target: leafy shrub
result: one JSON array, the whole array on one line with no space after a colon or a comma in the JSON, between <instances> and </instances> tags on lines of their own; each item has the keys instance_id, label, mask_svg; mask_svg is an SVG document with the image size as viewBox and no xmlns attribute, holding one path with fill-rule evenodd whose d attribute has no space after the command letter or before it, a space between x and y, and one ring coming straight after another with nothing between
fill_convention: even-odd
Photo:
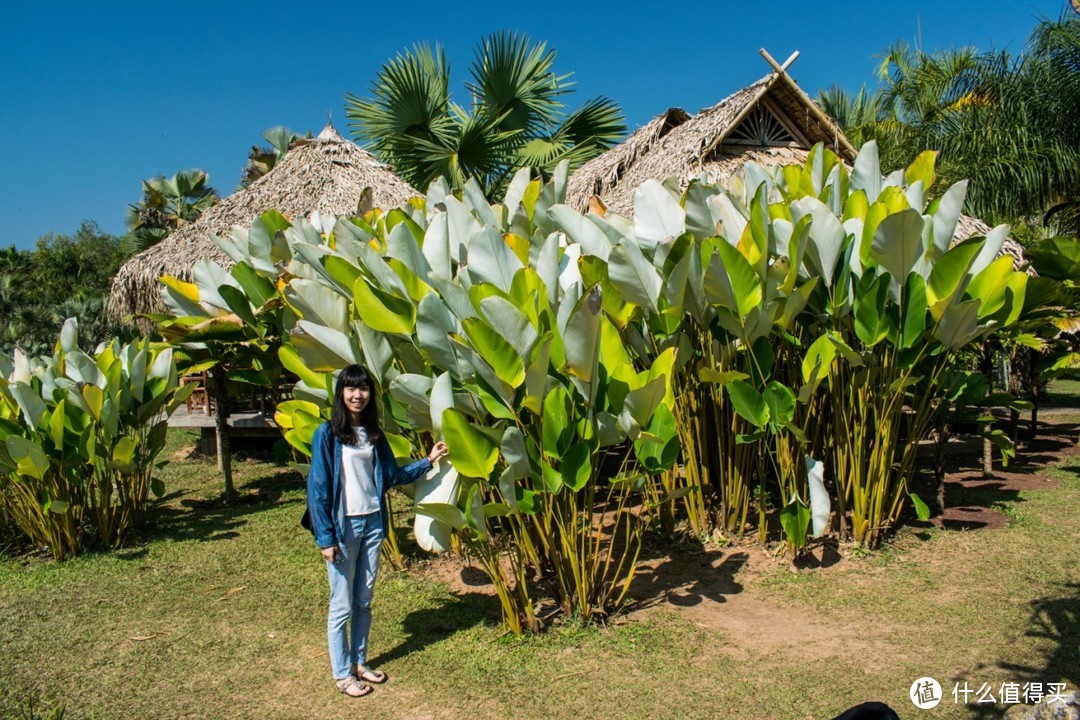
<instances>
[{"instance_id":1,"label":"leafy shrub","mask_svg":"<svg viewBox=\"0 0 1080 720\"><path fill-rule=\"evenodd\" d=\"M52 357L30 360L17 349L14 358L0 358L0 507L33 543L48 547L55 560L66 559L79 553L93 535L106 544L120 544L127 530L140 521L152 489L159 496L164 489L151 475L157 456L164 445L167 418L195 387L180 387L170 348L155 347L147 340L124 345L115 340L91 356L78 348L76 322L67 320Z\"/></svg>"}]
</instances>

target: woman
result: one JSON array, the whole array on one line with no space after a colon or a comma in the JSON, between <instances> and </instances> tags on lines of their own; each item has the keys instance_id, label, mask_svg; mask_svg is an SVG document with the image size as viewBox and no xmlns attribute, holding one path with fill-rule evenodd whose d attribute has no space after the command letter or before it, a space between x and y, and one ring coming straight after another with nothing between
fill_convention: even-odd
<instances>
[{"instance_id":1,"label":"woman","mask_svg":"<svg viewBox=\"0 0 1080 720\"><path fill-rule=\"evenodd\" d=\"M427 458L399 468L388 442L379 429L375 387L366 369L356 364L343 368L337 379L330 421L322 423L313 436L312 461L307 483L307 500L313 533L326 563L331 590L327 625L329 650L334 679L339 691L355 698L373 692L370 683L384 683L386 675L365 665L371 617L370 608L382 542L387 532L389 518L384 494L390 487L411 482L424 475L447 450L445 443L437 441ZM351 617L351 639L347 628Z\"/></svg>"}]
</instances>

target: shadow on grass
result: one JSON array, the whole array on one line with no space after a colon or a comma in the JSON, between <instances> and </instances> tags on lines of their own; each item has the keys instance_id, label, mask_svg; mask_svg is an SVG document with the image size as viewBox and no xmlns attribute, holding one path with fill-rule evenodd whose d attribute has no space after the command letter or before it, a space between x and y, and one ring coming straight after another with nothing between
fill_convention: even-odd
<instances>
[{"instance_id":1,"label":"shadow on grass","mask_svg":"<svg viewBox=\"0 0 1080 720\"><path fill-rule=\"evenodd\" d=\"M1008 683L1018 683L1022 689L1026 683L1041 683L1044 693L1050 692L1050 683L1066 683L1066 693L1080 688L1080 583L1070 583L1060 587L1060 592L1054 595L1039 598L1031 602L1031 611L1025 635L1045 641L1048 647L1043 650L1044 662L1040 665L1026 665L1005 661L998 662L997 667L1007 672ZM968 704L972 718L1000 718L1000 706ZM963 685L966 680L980 682L977 678L960 677L953 680ZM995 686L994 690L995 698L999 690ZM979 665L975 672L984 667Z\"/></svg>"},{"instance_id":2,"label":"shadow on grass","mask_svg":"<svg viewBox=\"0 0 1080 720\"><path fill-rule=\"evenodd\" d=\"M298 488L297 474L292 470L281 469L259 477L245 483L238 488L239 497L234 503L226 504L221 496L209 500L189 498L181 499L178 504L162 502L157 502L148 514L147 522L141 534L144 539L164 537L175 541L192 540L219 540L237 537L236 530L245 524L245 517L281 504L301 506L304 501L300 498L282 501L283 492ZM297 523L302 513L298 510Z\"/></svg>"},{"instance_id":3,"label":"shadow on grass","mask_svg":"<svg viewBox=\"0 0 1080 720\"><path fill-rule=\"evenodd\" d=\"M476 625L496 627L501 623L501 610L497 599L491 595L479 593L466 593L447 597L440 607L423 609L409 613L401 625L407 638L397 646L371 659L371 665L378 667L422 650L430 645Z\"/></svg>"}]
</instances>

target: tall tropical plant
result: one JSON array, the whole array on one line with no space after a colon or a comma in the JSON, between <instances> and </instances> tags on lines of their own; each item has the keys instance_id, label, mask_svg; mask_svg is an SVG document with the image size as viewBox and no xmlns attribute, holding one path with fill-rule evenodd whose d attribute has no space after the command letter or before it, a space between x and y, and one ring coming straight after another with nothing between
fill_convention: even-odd
<instances>
[{"instance_id":1,"label":"tall tropical plant","mask_svg":"<svg viewBox=\"0 0 1080 720\"><path fill-rule=\"evenodd\" d=\"M158 323L162 336L176 351L178 365L184 373L207 372L210 378L209 389L216 405L215 418L218 464L223 479L225 500L230 503L237 496L232 480L231 448L229 422L237 387L276 389L281 372L276 353L283 331L282 306L272 281L258 271L269 263L271 237L288 223L279 213L271 211L256 220L249 230L234 229L235 242L255 249L247 262L237 262L229 273L209 259L196 264L191 282L164 275L163 301L171 314L146 316Z\"/></svg>"},{"instance_id":2,"label":"tall tropical plant","mask_svg":"<svg viewBox=\"0 0 1080 720\"><path fill-rule=\"evenodd\" d=\"M608 276L621 297L637 307L624 314L612 307L644 364L669 347L679 347L685 375L676 385L674 416L682 435L687 497L711 509L722 532L742 533L749 509L756 506L759 532L764 532L769 510L776 509L787 541L796 549L804 543L811 520L816 534L825 531L830 506L825 483L833 484L841 533L862 544L877 545L909 497L923 515L927 507L908 488L915 448L940 404L949 397L947 371L954 353L1016 322L1024 307L1028 276L1013 269L1011 256L997 257L1008 228L1002 225L988 235L950 248L967 186L962 181L931 201L929 191L935 180L935 153L923 153L906 170L882 177L875 144L862 148L850 174L833 153L815 146L804 165L769 169L748 162L726 188L693 183L680 195L658 181L644 184L636 190L634 218L558 215L566 232L591 253L607 257Z\"/></svg>"},{"instance_id":3,"label":"tall tropical plant","mask_svg":"<svg viewBox=\"0 0 1080 720\"><path fill-rule=\"evenodd\" d=\"M209 183L209 176L204 170L194 169L181 171L168 178L161 176L143 181L143 194L140 202L128 206L127 216L128 234L124 239L124 248L128 255L132 255L156 244L172 231L195 220L219 199L216 191Z\"/></svg>"},{"instance_id":4,"label":"tall tropical plant","mask_svg":"<svg viewBox=\"0 0 1080 720\"><path fill-rule=\"evenodd\" d=\"M371 98L346 94L346 113L354 134L415 187L426 187L438 177L445 177L456 190L461 188L472 177L490 199L500 197L516 168L529 167L548 178L563 159L573 168L618 143L626 129L621 109L609 98L597 97L568 113L562 100L570 91L569 75L557 75L553 69L556 53L542 42L534 43L524 34L503 31L483 39L477 46L467 82L468 104L459 104L452 99L449 65L442 48L419 44L384 64L371 86Z\"/></svg>"},{"instance_id":5,"label":"tall tropical plant","mask_svg":"<svg viewBox=\"0 0 1080 720\"><path fill-rule=\"evenodd\" d=\"M603 315L609 290L600 279L602 268L579 265L582 250L557 231L553 218L565 186L566 162L547 185L531 179L528 168L517 173L501 203L490 205L475 182L467 183L459 201L444 181L433 184L422 204L353 218L321 218L318 229L301 219L277 235L270 250L283 272L277 286L294 322L278 354L284 366L299 377L292 400L279 406L278 420L290 445L305 456L328 401L334 371L352 362L364 362L384 390L384 426L399 455L409 453L411 434L445 437L451 450L447 465L415 487L417 537L423 548L450 548L452 535L480 560L499 593L507 626L516 632L540 626L539 609L533 587L535 577L545 577L562 612L591 618L611 611L624 598L634 573L645 519L631 509L648 478L635 470L635 458L674 439L674 428L653 426L652 417L669 400L674 348L650 367L636 367L618 331ZM256 263L249 245L226 250L235 259Z\"/></svg>"},{"instance_id":6,"label":"tall tropical plant","mask_svg":"<svg viewBox=\"0 0 1080 720\"><path fill-rule=\"evenodd\" d=\"M79 349L77 322L66 320L52 356L33 360L17 349L13 356L0 355L0 507L35 544L46 546L57 561L79 553L94 533L102 543L117 545L141 519L151 493L160 497L164 486L152 476L158 455L165 445L166 419L189 395L194 386L181 387L170 349L153 348L147 339L122 346L116 339L92 355Z\"/></svg>"}]
</instances>

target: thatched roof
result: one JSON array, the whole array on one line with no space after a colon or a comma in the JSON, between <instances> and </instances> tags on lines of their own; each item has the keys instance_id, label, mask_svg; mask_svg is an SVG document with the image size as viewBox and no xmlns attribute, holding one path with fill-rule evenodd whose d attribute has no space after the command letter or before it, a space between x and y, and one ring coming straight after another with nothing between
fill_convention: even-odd
<instances>
[{"instance_id":1,"label":"thatched roof","mask_svg":"<svg viewBox=\"0 0 1080 720\"><path fill-rule=\"evenodd\" d=\"M726 183L737 170L750 160L762 166L803 164L814 144L821 142L834 151L849 168L858 153L837 124L824 113L779 66L774 64L775 71L692 117L678 107L666 111L635 132L622 144L587 162L569 178L565 203L579 211L588 212L591 199L596 197L609 209L628 218L633 214L634 190L648 179L663 180L672 175L685 182L703 175L710 183ZM989 232L990 227L980 220L962 215L955 230L954 242ZM1000 252L1014 256L1016 267L1024 262L1022 247L1009 237Z\"/></svg>"},{"instance_id":2,"label":"thatched roof","mask_svg":"<svg viewBox=\"0 0 1080 720\"><path fill-rule=\"evenodd\" d=\"M411 197L421 194L392 172L391 168L340 134L329 124L317 137L297 141L271 172L207 210L197 221L176 230L156 245L131 258L117 273L110 292L108 312L117 319L139 312L159 313L165 311L160 296L159 278L166 274L188 279L194 265L203 258L211 258L227 269L232 263L211 240L211 235L226 236L235 225L247 226L265 211L277 210L287 217L308 216L315 212L339 215L356 213L363 190L371 188L374 206L388 209L403 204Z\"/></svg>"},{"instance_id":3,"label":"thatched roof","mask_svg":"<svg viewBox=\"0 0 1080 720\"><path fill-rule=\"evenodd\" d=\"M717 104L691 117L679 109L668 110L632 135L625 143L586 163L571 176L567 189L567 204L581 211L587 210L590 198L595 195L610 209L625 216L632 215L634 189L648 179L662 179L673 175L685 180L704 174L710 182L726 182L735 171L750 159L764 166L804 162L809 148L822 141L848 162L853 161L856 151L840 130L784 72L773 72L751 85L732 94ZM755 146L753 138L770 135L763 143Z\"/></svg>"}]
</instances>

